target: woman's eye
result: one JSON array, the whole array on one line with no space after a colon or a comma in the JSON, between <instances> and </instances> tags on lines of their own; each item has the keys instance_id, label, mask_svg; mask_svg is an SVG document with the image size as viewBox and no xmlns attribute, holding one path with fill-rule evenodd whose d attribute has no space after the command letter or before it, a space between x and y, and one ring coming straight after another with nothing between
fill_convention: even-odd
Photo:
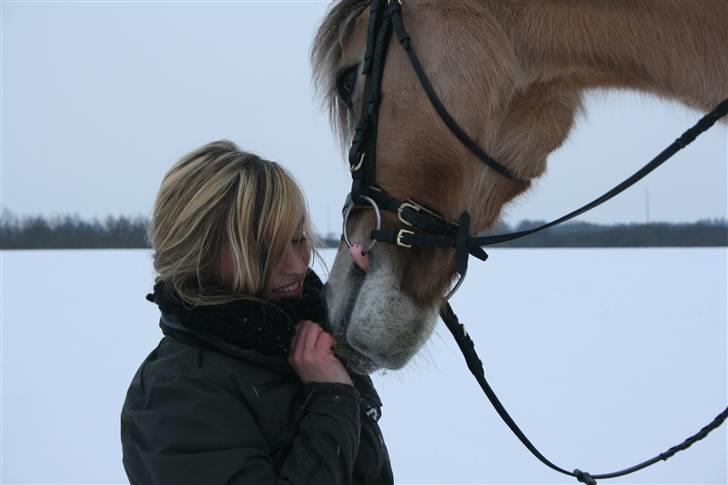
<instances>
[{"instance_id":1,"label":"woman's eye","mask_svg":"<svg viewBox=\"0 0 728 485\"><path fill-rule=\"evenodd\" d=\"M301 236L301 237L292 240L292 241L294 245L300 245L305 243L306 241L307 240L305 236Z\"/></svg>"},{"instance_id":2,"label":"woman's eye","mask_svg":"<svg viewBox=\"0 0 728 485\"><path fill-rule=\"evenodd\" d=\"M352 101L354 92L355 90L358 73L358 64L346 68L337 76L336 85L338 94L344 103L351 109L353 105Z\"/></svg>"}]
</instances>

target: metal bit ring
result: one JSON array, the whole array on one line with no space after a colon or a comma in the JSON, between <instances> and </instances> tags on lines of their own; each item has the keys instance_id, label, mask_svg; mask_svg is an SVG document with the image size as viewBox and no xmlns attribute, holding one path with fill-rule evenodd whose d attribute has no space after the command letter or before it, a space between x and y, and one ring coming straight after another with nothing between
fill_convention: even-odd
<instances>
[{"instance_id":1,"label":"metal bit ring","mask_svg":"<svg viewBox=\"0 0 728 485\"><path fill-rule=\"evenodd\" d=\"M345 208L343 215L342 234L347 247L351 248L352 244L347 233L347 223L352 209L355 205L352 203ZM376 225L375 230L379 230L381 227L381 216L379 208L374 200L365 196L361 196L361 199L367 202L371 206L375 213L376 221ZM369 252L376 243L376 239L371 239L364 252Z\"/></svg>"}]
</instances>

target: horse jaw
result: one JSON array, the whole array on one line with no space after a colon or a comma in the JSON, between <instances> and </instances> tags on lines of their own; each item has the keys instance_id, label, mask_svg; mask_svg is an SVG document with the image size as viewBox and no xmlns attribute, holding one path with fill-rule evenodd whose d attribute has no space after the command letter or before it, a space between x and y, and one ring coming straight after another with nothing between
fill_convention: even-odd
<instances>
[{"instance_id":1,"label":"horse jaw","mask_svg":"<svg viewBox=\"0 0 728 485\"><path fill-rule=\"evenodd\" d=\"M397 266L393 249L380 244L369 252L369 269L366 274L354 264L346 247L340 246L324 292L328 307L329 319L337 344L337 354L344 358L355 373L367 374L381 368L400 369L414 356L430 336L437 321L438 305L419 305L400 288Z\"/></svg>"}]
</instances>

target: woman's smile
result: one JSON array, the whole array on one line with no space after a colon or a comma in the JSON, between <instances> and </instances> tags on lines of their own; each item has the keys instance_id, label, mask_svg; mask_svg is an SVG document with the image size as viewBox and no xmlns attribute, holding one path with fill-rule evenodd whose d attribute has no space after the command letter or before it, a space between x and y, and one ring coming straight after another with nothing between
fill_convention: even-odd
<instances>
[{"instance_id":1,"label":"woman's smile","mask_svg":"<svg viewBox=\"0 0 728 485\"><path fill-rule=\"evenodd\" d=\"M301 280L297 280L292 283L285 286L279 287L271 290L271 293L274 293L278 295L282 295L283 294L297 296L301 293L303 288Z\"/></svg>"}]
</instances>

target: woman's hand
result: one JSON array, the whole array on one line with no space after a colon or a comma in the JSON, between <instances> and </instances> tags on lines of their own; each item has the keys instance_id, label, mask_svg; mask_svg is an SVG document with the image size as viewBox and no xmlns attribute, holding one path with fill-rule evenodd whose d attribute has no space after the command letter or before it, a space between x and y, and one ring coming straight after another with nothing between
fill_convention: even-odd
<instances>
[{"instance_id":1,"label":"woman's hand","mask_svg":"<svg viewBox=\"0 0 728 485\"><path fill-rule=\"evenodd\" d=\"M319 382L340 383L352 385L352 381L348 373L342 364L334 355L332 349L335 343L333 337L327 333L315 322L306 320L299 322L296 334L291 341L289 359L290 364L303 382Z\"/></svg>"}]
</instances>

